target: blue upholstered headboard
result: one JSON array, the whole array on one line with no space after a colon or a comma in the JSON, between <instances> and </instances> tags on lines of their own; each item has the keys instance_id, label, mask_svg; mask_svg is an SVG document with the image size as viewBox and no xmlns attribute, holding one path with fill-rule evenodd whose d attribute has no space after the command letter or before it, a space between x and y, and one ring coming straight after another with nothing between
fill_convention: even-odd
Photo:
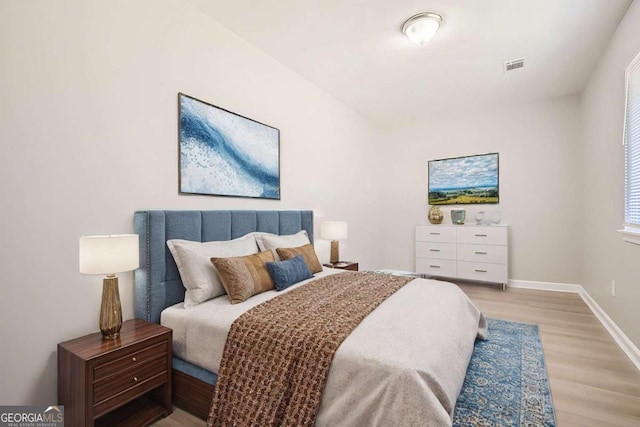
<instances>
[{"instance_id":1,"label":"blue upholstered headboard","mask_svg":"<svg viewBox=\"0 0 640 427\"><path fill-rule=\"evenodd\" d=\"M160 323L160 314L163 309L184 300L185 291L176 265L165 241L171 239L182 239L202 242L228 240L240 237L250 232L259 231L283 235L296 233L301 230L306 230L313 244L313 211L189 211L151 210L134 212L134 230L140 237L140 268L135 271L135 316L155 323Z\"/></svg>"}]
</instances>

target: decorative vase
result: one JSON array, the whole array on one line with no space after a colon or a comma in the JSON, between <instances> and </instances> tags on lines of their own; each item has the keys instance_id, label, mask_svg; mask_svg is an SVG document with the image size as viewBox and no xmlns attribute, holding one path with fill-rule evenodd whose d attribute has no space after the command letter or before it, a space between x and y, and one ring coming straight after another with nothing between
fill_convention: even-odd
<instances>
[{"instance_id":1,"label":"decorative vase","mask_svg":"<svg viewBox=\"0 0 640 427\"><path fill-rule=\"evenodd\" d=\"M492 214L492 220L494 224L499 224L501 220L501 213L498 211L497 211Z\"/></svg>"},{"instance_id":2,"label":"decorative vase","mask_svg":"<svg viewBox=\"0 0 640 427\"><path fill-rule=\"evenodd\" d=\"M475 214L475 220L477 225L481 225L483 221L485 214L485 212L484 211L480 211Z\"/></svg>"},{"instance_id":3,"label":"decorative vase","mask_svg":"<svg viewBox=\"0 0 640 427\"><path fill-rule=\"evenodd\" d=\"M438 206L432 206L429 211L428 215L428 219L431 224L441 224L444 216L442 211L441 210Z\"/></svg>"},{"instance_id":4,"label":"decorative vase","mask_svg":"<svg viewBox=\"0 0 640 427\"><path fill-rule=\"evenodd\" d=\"M451 219L453 224L462 225L464 224L466 215L466 211L463 209L453 209L455 210L451 210Z\"/></svg>"}]
</instances>

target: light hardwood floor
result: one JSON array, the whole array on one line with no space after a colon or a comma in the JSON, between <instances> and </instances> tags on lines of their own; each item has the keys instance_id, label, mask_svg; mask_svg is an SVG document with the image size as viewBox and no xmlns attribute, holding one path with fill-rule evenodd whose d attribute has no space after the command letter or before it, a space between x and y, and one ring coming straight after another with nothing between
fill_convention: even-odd
<instances>
[{"instance_id":1,"label":"light hardwood floor","mask_svg":"<svg viewBox=\"0 0 640 427\"><path fill-rule=\"evenodd\" d=\"M460 284L460 286L488 317L538 324L547 365L558 427L569 427L640 426L640 372L633 365L577 294L508 288L504 293L497 287L474 284ZM176 407L172 416L158 422L154 426L165 427L202 427L205 423Z\"/></svg>"}]
</instances>

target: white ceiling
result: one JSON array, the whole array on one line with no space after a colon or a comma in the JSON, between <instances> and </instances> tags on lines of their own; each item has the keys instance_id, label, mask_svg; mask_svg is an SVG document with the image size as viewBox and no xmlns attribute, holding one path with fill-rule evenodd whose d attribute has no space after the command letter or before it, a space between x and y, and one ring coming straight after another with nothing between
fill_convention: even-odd
<instances>
[{"instance_id":1,"label":"white ceiling","mask_svg":"<svg viewBox=\"0 0 640 427\"><path fill-rule=\"evenodd\" d=\"M195 5L235 33L372 121L382 124L402 123L440 115L581 93L602 52L632 0L284 0L189 0ZM445 20L433 41L421 47L410 42L400 31L403 22L414 14L426 11L440 13ZM502 62L526 56L525 68L504 74Z\"/></svg>"}]
</instances>

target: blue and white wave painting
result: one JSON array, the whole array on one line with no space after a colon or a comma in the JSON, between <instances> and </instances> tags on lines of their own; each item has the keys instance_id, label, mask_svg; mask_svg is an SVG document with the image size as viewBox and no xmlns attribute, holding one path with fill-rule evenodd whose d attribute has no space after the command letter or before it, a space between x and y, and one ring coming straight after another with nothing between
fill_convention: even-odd
<instances>
[{"instance_id":1,"label":"blue and white wave painting","mask_svg":"<svg viewBox=\"0 0 640 427\"><path fill-rule=\"evenodd\" d=\"M280 199L279 156L279 130L204 103L180 93L180 154L181 192L188 193Z\"/></svg>"}]
</instances>

